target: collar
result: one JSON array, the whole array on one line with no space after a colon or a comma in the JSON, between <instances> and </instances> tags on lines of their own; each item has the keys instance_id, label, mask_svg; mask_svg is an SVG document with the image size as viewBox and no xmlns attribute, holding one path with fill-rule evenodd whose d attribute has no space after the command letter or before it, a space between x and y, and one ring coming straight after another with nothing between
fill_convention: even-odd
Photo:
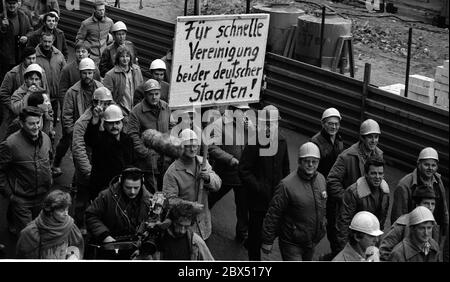
<instances>
[{"instance_id":1,"label":"collar","mask_svg":"<svg viewBox=\"0 0 450 282\"><path fill-rule=\"evenodd\" d=\"M351 243L347 243L344 249L342 254L344 258L344 261L365 261L365 258L360 255L350 244Z\"/></svg>"},{"instance_id":2,"label":"collar","mask_svg":"<svg viewBox=\"0 0 450 282\"><path fill-rule=\"evenodd\" d=\"M180 171L187 171L186 167L179 158L174 162L174 166L175 170ZM198 165L202 163L203 159L203 157L197 155L195 158L195 164Z\"/></svg>"},{"instance_id":3,"label":"collar","mask_svg":"<svg viewBox=\"0 0 450 282\"><path fill-rule=\"evenodd\" d=\"M31 138L28 133L27 134L23 128L20 131L22 135L30 144L34 146L37 145L40 147L41 146L43 142L42 131L39 131L38 136L39 137L35 140L31 139Z\"/></svg>"},{"instance_id":4,"label":"collar","mask_svg":"<svg viewBox=\"0 0 450 282\"><path fill-rule=\"evenodd\" d=\"M142 112L146 112L151 111L155 109L155 107L148 104L147 99L146 101L145 96L142 103ZM168 105L162 102L164 101L160 100L158 103L157 107L161 110L166 110L167 106Z\"/></svg>"},{"instance_id":5,"label":"collar","mask_svg":"<svg viewBox=\"0 0 450 282\"><path fill-rule=\"evenodd\" d=\"M105 22L106 20L106 15L100 20L96 17L95 16L93 12L92 17L93 21L96 22Z\"/></svg>"},{"instance_id":6,"label":"collar","mask_svg":"<svg viewBox=\"0 0 450 282\"><path fill-rule=\"evenodd\" d=\"M412 174L412 183L413 185L417 185L418 183L419 178L420 180L419 171L416 169L418 168L415 168ZM433 185L438 183L438 182L435 175L433 175L432 179L432 183Z\"/></svg>"},{"instance_id":7,"label":"collar","mask_svg":"<svg viewBox=\"0 0 450 282\"><path fill-rule=\"evenodd\" d=\"M407 261L418 254L422 254L421 253L424 255L421 251L420 247L412 241L410 237L408 237L404 239L402 243L404 247L405 257ZM438 248L439 249L436 243L433 239L430 239L430 250L433 250L434 252L438 252Z\"/></svg>"},{"instance_id":8,"label":"collar","mask_svg":"<svg viewBox=\"0 0 450 282\"><path fill-rule=\"evenodd\" d=\"M358 193L359 198L362 198L367 196L371 194L371 191L368 183L365 177L363 176L357 180L356 185L357 195ZM388 194L389 194L389 187L386 181L383 179L380 185L381 192Z\"/></svg>"},{"instance_id":9,"label":"collar","mask_svg":"<svg viewBox=\"0 0 450 282\"><path fill-rule=\"evenodd\" d=\"M320 132L320 135L326 140L330 143L331 143L331 138L329 134L322 128ZM337 133L335 139L335 144L336 142L337 141L341 141L341 137L339 133Z\"/></svg>"},{"instance_id":10,"label":"collar","mask_svg":"<svg viewBox=\"0 0 450 282\"><path fill-rule=\"evenodd\" d=\"M41 45L39 42L39 48L36 48L36 56L45 56L43 52L41 50ZM59 51L53 46L52 47L51 52L54 54L58 54Z\"/></svg>"}]
</instances>

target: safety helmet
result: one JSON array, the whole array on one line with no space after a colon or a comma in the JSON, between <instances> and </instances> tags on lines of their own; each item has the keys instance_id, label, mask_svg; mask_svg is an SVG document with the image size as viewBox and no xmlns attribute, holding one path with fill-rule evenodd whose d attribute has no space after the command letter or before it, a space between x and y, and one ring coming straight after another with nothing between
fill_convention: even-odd
<instances>
[{"instance_id":1,"label":"safety helmet","mask_svg":"<svg viewBox=\"0 0 450 282\"><path fill-rule=\"evenodd\" d=\"M69 207L71 204L71 198L70 194L61 190L57 189L51 191L45 198L43 202L43 208L45 212L49 213L57 209Z\"/></svg>"},{"instance_id":2,"label":"safety helmet","mask_svg":"<svg viewBox=\"0 0 450 282\"><path fill-rule=\"evenodd\" d=\"M153 60L150 66L150 70L162 69L166 70L166 65L164 61L160 59L156 59L154 60Z\"/></svg>"},{"instance_id":3,"label":"safety helmet","mask_svg":"<svg viewBox=\"0 0 450 282\"><path fill-rule=\"evenodd\" d=\"M353 218L349 227L352 230L364 233L373 236L379 236L383 234L383 233L380 229L380 225L379 221L376 216L369 212L365 211L359 211Z\"/></svg>"},{"instance_id":4,"label":"safety helmet","mask_svg":"<svg viewBox=\"0 0 450 282\"><path fill-rule=\"evenodd\" d=\"M338 110L334 108L328 108L323 112L321 120L322 121L327 118L330 117L338 117L340 121L341 120L341 116Z\"/></svg>"},{"instance_id":5,"label":"safety helmet","mask_svg":"<svg viewBox=\"0 0 450 282\"><path fill-rule=\"evenodd\" d=\"M267 105L261 110L263 111L262 115L260 115L258 116L258 120L263 121L275 121L280 119L282 117L280 117L278 108L272 105Z\"/></svg>"},{"instance_id":6,"label":"safety helmet","mask_svg":"<svg viewBox=\"0 0 450 282\"><path fill-rule=\"evenodd\" d=\"M245 104L241 104L233 105L231 106L234 107L238 109L245 110L246 110L250 109L249 105L244 103Z\"/></svg>"},{"instance_id":7,"label":"safety helmet","mask_svg":"<svg viewBox=\"0 0 450 282\"><path fill-rule=\"evenodd\" d=\"M188 144L190 140L191 141L196 141L193 143L198 145L199 142L197 134L192 130L190 129L184 129L184 131L183 129L179 135L180 140L181 138L181 144L184 145Z\"/></svg>"},{"instance_id":8,"label":"safety helmet","mask_svg":"<svg viewBox=\"0 0 450 282\"><path fill-rule=\"evenodd\" d=\"M302 158L311 157L320 159L320 151L317 145L312 142L308 142L304 144L299 148L299 158Z\"/></svg>"},{"instance_id":9,"label":"safety helmet","mask_svg":"<svg viewBox=\"0 0 450 282\"><path fill-rule=\"evenodd\" d=\"M360 129L360 135L362 136L370 134L381 134L381 131L379 125L375 120L371 119L367 119L361 124Z\"/></svg>"},{"instance_id":10,"label":"safety helmet","mask_svg":"<svg viewBox=\"0 0 450 282\"><path fill-rule=\"evenodd\" d=\"M409 225L412 226L419 224L424 222L431 221L435 224L435 220L433 215L431 211L427 208L423 206L419 206L414 209L414 210L410 212L409 217Z\"/></svg>"},{"instance_id":11,"label":"safety helmet","mask_svg":"<svg viewBox=\"0 0 450 282\"><path fill-rule=\"evenodd\" d=\"M118 31L123 30L127 31L127 28L124 22L120 21L117 21L117 22L113 24L111 31L112 33L113 31L113 33Z\"/></svg>"},{"instance_id":12,"label":"safety helmet","mask_svg":"<svg viewBox=\"0 0 450 282\"><path fill-rule=\"evenodd\" d=\"M154 89L159 90L161 89L160 83L157 80L153 79L150 79L146 81L144 85L144 93L145 91L156 90Z\"/></svg>"},{"instance_id":13,"label":"safety helmet","mask_svg":"<svg viewBox=\"0 0 450 282\"><path fill-rule=\"evenodd\" d=\"M27 76L28 73L33 72L37 72L42 79L42 69L38 64L34 63L32 64L31 64L25 69L24 73L24 77Z\"/></svg>"},{"instance_id":14,"label":"safety helmet","mask_svg":"<svg viewBox=\"0 0 450 282\"><path fill-rule=\"evenodd\" d=\"M93 60L89 58L84 58L80 61L79 66L79 71L86 70L95 70L96 68L95 64Z\"/></svg>"},{"instance_id":15,"label":"safety helmet","mask_svg":"<svg viewBox=\"0 0 450 282\"><path fill-rule=\"evenodd\" d=\"M120 107L116 105L109 105L105 110L103 114L104 121L109 122L113 122L122 120L124 117L122 111Z\"/></svg>"},{"instance_id":16,"label":"safety helmet","mask_svg":"<svg viewBox=\"0 0 450 282\"><path fill-rule=\"evenodd\" d=\"M103 86L96 89L93 94L93 98L94 100L103 101L112 101L113 99L111 91L107 88Z\"/></svg>"},{"instance_id":17,"label":"safety helmet","mask_svg":"<svg viewBox=\"0 0 450 282\"><path fill-rule=\"evenodd\" d=\"M434 148L430 147L425 147L427 148L422 149L418 157L418 161L426 159L433 159L439 162L438 153Z\"/></svg>"}]
</instances>

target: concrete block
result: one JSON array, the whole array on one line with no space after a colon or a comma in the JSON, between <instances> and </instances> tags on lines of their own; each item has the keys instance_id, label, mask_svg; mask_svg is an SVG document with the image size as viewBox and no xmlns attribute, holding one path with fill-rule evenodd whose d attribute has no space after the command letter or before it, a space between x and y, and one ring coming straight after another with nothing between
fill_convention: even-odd
<instances>
[{"instance_id":1,"label":"concrete block","mask_svg":"<svg viewBox=\"0 0 450 282\"><path fill-rule=\"evenodd\" d=\"M413 92L409 92L408 90L408 96L407 98L412 100L427 104L432 105L433 105L434 99L434 95L433 97L429 97L421 95L419 95ZM404 96L404 91L402 91L402 95Z\"/></svg>"},{"instance_id":2,"label":"concrete block","mask_svg":"<svg viewBox=\"0 0 450 282\"><path fill-rule=\"evenodd\" d=\"M449 68L445 69L444 66L437 66L436 69L435 77L439 76L443 76L447 78L448 80L449 76Z\"/></svg>"},{"instance_id":3,"label":"concrete block","mask_svg":"<svg viewBox=\"0 0 450 282\"><path fill-rule=\"evenodd\" d=\"M396 83L398 84L395 84L379 87L379 89L389 92L396 95L404 96L405 95L401 95L401 90L404 90L405 86L405 85L401 83Z\"/></svg>"},{"instance_id":4,"label":"concrete block","mask_svg":"<svg viewBox=\"0 0 450 282\"><path fill-rule=\"evenodd\" d=\"M441 90L439 91L449 92L449 85L447 84L443 84L436 81L434 84L434 89Z\"/></svg>"},{"instance_id":5,"label":"concrete block","mask_svg":"<svg viewBox=\"0 0 450 282\"><path fill-rule=\"evenodd\" d=\"M433 85L431 84L435 81L433 80L435 79L424 76L415 74L416 75L410 75L409 78L409 84L411 85L415 85L428 88L429 87Z\"/></svg>"},{"instance_id":6,"label":"concrete block","mask_svg":"<svg viewBox=\"0 0 450 282\"><path fill-rule=\"evenodd\" d=\"M442 84L450 85L449 84L449 77L446 77L442 75L436 75L435 78L435 83L436 81Z\"/></svg>"},{"instance_id":7,"label":"concrete block","mask_svg":"<svg viewBox=\"0 0 450 282\"><path fill-rule=\"evenodd\" d=\"M415 93L419 95L426 96L428 97L433 95L434 91L434 87L429 87L427 88L415 85L411 84L413 85L410 85L408 91L414 92Z\"/></svg>"}]
</instances>

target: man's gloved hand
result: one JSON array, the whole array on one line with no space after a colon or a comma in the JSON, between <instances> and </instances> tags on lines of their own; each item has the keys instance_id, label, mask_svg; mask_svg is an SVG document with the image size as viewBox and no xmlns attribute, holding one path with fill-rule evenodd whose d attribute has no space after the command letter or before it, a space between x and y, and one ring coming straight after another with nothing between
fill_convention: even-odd
<instances>
[{"instance_id":1,"label":"man's gloved hand","mask_svg":"<svg viewBox=\"0 0 450 282\"><path fill-rule=\"evenodd\" d=\"M380 253L378 248L374 246L370 246L366 249L365 254L367 263L368 262L380 262Z\"/></svg>"},{"instance_id":2,"label":"man's gloved hand","mask_svg":"<svg viewBox=\"0 0 450 282\"><path fill-rule=\"evenodd\" d=\"M9 26L9 20L7 18L3 18L2 21L2 26Z\"/></svg>"}]
</instances>

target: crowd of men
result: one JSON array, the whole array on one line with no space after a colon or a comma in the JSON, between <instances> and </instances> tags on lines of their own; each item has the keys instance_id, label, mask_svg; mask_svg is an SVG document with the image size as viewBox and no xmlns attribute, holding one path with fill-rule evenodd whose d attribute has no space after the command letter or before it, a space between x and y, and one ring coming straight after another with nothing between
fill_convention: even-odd
<instances>
[{"instance_id":1,"label":"crowd of men","mask_svg":"<svg viewBox=\"0 0 450 282\"><path fill-rule=\"evenodd\" d=\"M389 186L384 179L385 163L378 145L382 130L375 120L367 119L360 126L359 138L347 149L339 132L342 116L336 108L325 109L321 118L322 129L298 149L297 168L290 168L287 141L278 130L280 115L276 107L267 104L253 122L243 114L230 116L220 107L221 117L212 122L219 140L232 140L244 128L243 143L217 142L206 146L199 135L201 131L193 121L197 112L185 109L188 121L177 136L182 150L180 154L174 155L149 144L144 136L150 129L166 135L179 121L173 119L168 103L171 60L171 49L164 58L153 60L150 66L151 79L144 80L134 44L126 39L127 27L123 21L114 22L105 15L105 2L95 1L93 15L82 22L76 37L74 61L69 62L65 33L57 27L60 16L58 2L53 0L7 0L0 28L0 95L2 119L0 129L0 194L8 200L8 231L17 238L16 257L36 259L125 259L214 260L207 243L212 231L210 208L233 189L236 209L235 241L248 250L248 260L257 261L272 251L274 240L278 238L282 260L312 261L318 243L327 235L332 252L322 256L322 260L349 261L448 261L448 189L437 172L439 163L438 152L429 146L418 154L416 169L400 180L391 199ZM65 173L61 166L62 159L70 149L74 163L73 187L76 192L53 188L53 179ZM260 153L267 145L246 143L253 128L278 144L275 154L267 156ZM243 104L225 107L234 112L245 113L251 107ZM57 144L55 139L58 122L61 130ZM384 228L390 211L391 228ZM109 33L114 41L108 43Z\"/></svg>"}]
</instances>

